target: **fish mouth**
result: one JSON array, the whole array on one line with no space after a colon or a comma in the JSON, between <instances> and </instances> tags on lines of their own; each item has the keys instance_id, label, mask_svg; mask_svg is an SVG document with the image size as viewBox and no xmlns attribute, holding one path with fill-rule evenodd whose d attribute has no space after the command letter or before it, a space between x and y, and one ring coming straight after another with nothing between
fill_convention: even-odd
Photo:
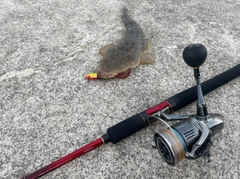
<instances>
[{"instance_id":1,"label":"fish mouth","mask_svg":"<svg viewBox=\"0 0 240 179\"><path fill-rule=\"evenodd\" d=\"M129 76L131 72L131 69L130 69L126 71L118 74L118 75L115 76L115 78L125 78Z\"/></svg>"},{"instance_id":2,"label":"fish mouth","mask_svg":"<svg viewBox=\"0 0 240 179\"><path fill-rule=\"evenodd\" d=\"M129 69L124 72L122 72L118 74L113 76L114 75L109 76L111 75L103 76L102 77L100 73L94 73L88 74L85 78L88 80L103 79L115 78L119 78L123 79L128 77L131 73L131 69Z\"/></svg>"},{"instance_id":3,"label":"fish mouth","mask_svg":"<svg viewBox=\"0 0 240 179\"><path fill-rule=\"evenodd\" d=\"M118 74L114 73L104 72L98 71L97 73L99 78L112 78L116 76Z\"/></svg>"},{"instance_id":4,"label":"fish mouth","mask_svg":"<svg viewBox=\"0 0 240 179\"><path fill-rule=\"evenodd\" d=\"M100 72L96 73L98 74L97 77L100 78L125 78L129 76L131 72L131 69L129 69L124 72L118 73L114 73Z\"/></svg>"}]
</instances>

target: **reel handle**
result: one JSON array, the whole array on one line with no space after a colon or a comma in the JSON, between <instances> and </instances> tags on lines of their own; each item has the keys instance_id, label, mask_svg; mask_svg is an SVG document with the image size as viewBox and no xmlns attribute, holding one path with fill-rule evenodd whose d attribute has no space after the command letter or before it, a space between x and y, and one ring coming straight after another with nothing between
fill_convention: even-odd
<instances>
[{"instance_id":1,"label":"reel handle","mask_svg":"<svg viewBox=\"0 0 240 179\"><path fill-rule=\"evenodd\" d=\"M194 69L194 76L196 81L197 89L197 117L200 119L205 119L209 116L208 113L206 104L204 99L203 94L201 87L200 80L200 75L199 66L201 66L205 61L207 57L207 51L205 47L201 44L191 44L184 49L183 54L183 58L187 65L188 65Z\"/></svg>"}]
</instances>

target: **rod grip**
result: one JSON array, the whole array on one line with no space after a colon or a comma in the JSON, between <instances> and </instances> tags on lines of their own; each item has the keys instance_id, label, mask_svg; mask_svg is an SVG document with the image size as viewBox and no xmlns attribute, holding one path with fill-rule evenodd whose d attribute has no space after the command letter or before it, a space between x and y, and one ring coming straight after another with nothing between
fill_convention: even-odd
<instances>
[{"instance_id":1,"label":"rod grip","mask_svg":"<svg viewBox=\"0 0 240 179\"><path fill-rule=\"evenodd\" d=\"M202 83L201 85L203 93L203 95L205 95L217 88L223 85L240 76L240 64L238 64L238 65L216 76ZM170 104L172 106L172 110L175 111L180 109L195 101L197 98L197 90L196 86L194 86L184 91L179 93L168 99L167 100Z\"/></svg>"},{"instance_id":2,"label":"rod grip","mask_svg":"<svg viewBox=\"0 0 240 179\"><path fill-rule=\"evenodd\" d=\"M147 125L148 114L144 111L129 118L107 129L108 140L109 140L114 144L125 138L146 127ZM105 141L105 143L107 142L109 141ZM105 139L105 136L104 137Z\"/></svg>"}]
</instances>

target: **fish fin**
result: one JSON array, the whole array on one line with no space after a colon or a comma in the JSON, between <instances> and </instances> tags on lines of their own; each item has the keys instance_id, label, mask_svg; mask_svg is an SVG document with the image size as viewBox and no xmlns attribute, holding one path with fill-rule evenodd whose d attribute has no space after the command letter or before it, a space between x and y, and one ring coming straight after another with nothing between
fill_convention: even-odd
<instances>
[{"instance_id":1,"label":"fish fin","mask_svg":"<svg viewBox=\"0 0 240 179\"><path fill-rule=\"evenodd\" d=\"M115 44L112 43L110 44L109 44L99 49L99 54L102 56L104 56L109 48L113 46Z\"/></svg>"},{"instance_id":2,"label":"fish fin","mask_svg":"<svg viewBox=\"0 0 240 179\"><path fill-rule=\"evenodd\" d=\"M138 65L151 64L155 64L156 63L156 59L153 57L151 53L143 53L140 58L140 64Z\"/></svg>"},{"instance_id":3,"label":"fish fin","mask_svg":"<svg viewBox=\"0 0 240 179\"><path fill-rule=\"evenodd\" d=\"M147 41L147 42L143 49L143 53L141 55L140 60L140 64L138 65L150 64L154 64L156 63L156 59L152 56L151 51L152 51L153 43L151 41Z\"/></svg>"},{"instance_id":4,"label":"fish fin","mask_svg":"<svg viewBox=\"0 0 240 179\"><path fill-rule=\"evenodd\" d=\"M153 43L151 41L147 41L146 45L144 46L143 53L150 53L152 51Z\"/></svg>"}]
</instances>

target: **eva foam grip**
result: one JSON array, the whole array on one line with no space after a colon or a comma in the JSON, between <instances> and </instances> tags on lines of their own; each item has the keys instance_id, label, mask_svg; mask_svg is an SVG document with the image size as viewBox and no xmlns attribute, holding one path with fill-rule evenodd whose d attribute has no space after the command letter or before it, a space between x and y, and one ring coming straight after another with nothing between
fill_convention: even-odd
<instances>
[{"instance_id":1,"label":"eva foam grip","mask_svg":"<svg viewBox=\"0 0 240 179\"><path fill-rule=\"evenodd\" d=\"M105 143L109 141L110 141L114 144L127 137L142 129L146 127L148 123L147 122L148 116L146 112L142 112L142 113L137 114L115 125L107 129L107 134L106 134L108 139ZM103 136L105 139L106 141L106 136Z\"/></svg>"},{"instance_id":2,"label":"eva foam grip","mask_svg":"<svg viewBox=\"0 0 240 179\"><path fill-rule=\"evenodd\" d=\"M240 76L240 64L238 64L238 65L216 76L202 83L201 84L203 95L205 95L210 92L223 85ZM195 101L197 98L197 87L195 86L193 87L188 89L175 95L167 100L170 104L172 106L172 110L175 111L180 109Z\"/></svg>"}]
</instances>

